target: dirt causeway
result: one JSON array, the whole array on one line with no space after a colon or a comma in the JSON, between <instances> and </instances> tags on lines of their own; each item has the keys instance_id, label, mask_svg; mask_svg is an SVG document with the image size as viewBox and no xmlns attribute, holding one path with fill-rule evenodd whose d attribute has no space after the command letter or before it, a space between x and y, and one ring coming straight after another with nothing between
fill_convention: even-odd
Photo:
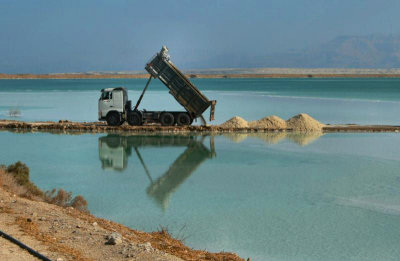
<instances>
[{"instance_id":1,"label":"dirt causeway","mask_svg":"<svg viewBox=\"0 0 400 261\"><path fill-rule=\"evenodd\" d=\"M250 122L250 126L245 127L239 126L226 126L216 125L198 126L194 125L190 126L163 126L157 125L135 126L131 126L127 124L115 127L109 126L103 122L72 122L68 121L50 122L28 122L8 120L0 120L0 130L9 130L17 132L34 132L36 131L62 133L146 133L230 133L235 132L240 133L290 131L296 131L288 125L286 128L267 127L269 126L259 127L251 126L253 122ZM322 132L400 132L400 126L388 125L360 125L352 124L334 125L326 124L322 126ZM248 124L244 119L243 121L239 120L242 125L244 120Z\"/></svg>"}]
</instances>

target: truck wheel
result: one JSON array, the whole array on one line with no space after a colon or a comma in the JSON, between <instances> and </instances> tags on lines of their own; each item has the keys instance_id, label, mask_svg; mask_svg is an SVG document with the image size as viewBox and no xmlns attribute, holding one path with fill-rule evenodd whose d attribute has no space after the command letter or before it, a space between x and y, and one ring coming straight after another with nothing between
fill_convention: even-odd
<instances>
[{"instance_id":1,"label":"truck wheel","mask_svg":"<svg viewBox=\"0 0 400 261\"><path fill-rule=\"evenodd\" d=\"M179 113L177 117L177 124L181 126L189 125L191 124L191 120L189 115L186 113Z\"/></svg>"},{"instance_id":2,"label":"truck wheel","mask_svg":"<svg viewBox=\"0 0 400 261\"><path fill-rule=\"evenodd\" d=\"M160 117L160 121L163 126L172 126L174 123L174 118L173 114L166 112L164 113L162 113Z\"/></svg>"},{"instance_id":3,"label":"truck wheel","mask_svg":"<svg viewBox=\"0 0 400 261\"><path fill-rule=\"evenodd\" d=\"M111 112L107 114L106 120L108 125L111 126L117 126L119 125L121 121L120 116L117 112Z\"/></svg>"},{"instance_id":4,"label":"truck wheel","mask_svg":"<svg viewBox=\"0 0 400 261\"><path fill-rule=\"evenodd\" d=\"M128 124L132 126L138 126L142 125L142 119L140 114L136 112L132 112L128 117Z\"/></svg>"}]
</instances>

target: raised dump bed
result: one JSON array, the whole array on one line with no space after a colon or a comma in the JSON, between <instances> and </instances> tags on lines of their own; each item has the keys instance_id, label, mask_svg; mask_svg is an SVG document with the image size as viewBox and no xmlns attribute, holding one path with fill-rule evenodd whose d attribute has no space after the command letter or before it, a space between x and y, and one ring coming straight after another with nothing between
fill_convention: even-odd
<instances>
[{"instance_id":1,"label":"raised dump bed","mask_svg":"<svg viewBox=\"0 0 400 261\"><path fill-rule=\"evenodd\" d=\"M152 77L157 78L168 88L171 95L176 99L178 103L182 105L193 118L200 117L211 105L210 116L210 121L214 120L214 116L216 101L214 100L210 100L200 92L196 86L173 64L169 57L167 48L163 47L160 52L156 54L150 62L146 65L145 69L150 73Z\"/></svg>"}]
</instances>

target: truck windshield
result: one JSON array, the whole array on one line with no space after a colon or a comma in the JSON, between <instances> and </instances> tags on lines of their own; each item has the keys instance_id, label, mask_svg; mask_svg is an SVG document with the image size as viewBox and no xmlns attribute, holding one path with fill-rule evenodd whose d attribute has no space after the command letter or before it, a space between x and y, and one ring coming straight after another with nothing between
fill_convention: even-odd
<instances>
[{"instance_id":1,"label":"truck windshield","mask_svg":"<svg viewBox=\"0 0 400 261\"><path fill-rule=\"evenodd\" d=\"M104 100L112 99L112 92L103 92L101 96L101 99Z\"/></svg>"}]
</instances>

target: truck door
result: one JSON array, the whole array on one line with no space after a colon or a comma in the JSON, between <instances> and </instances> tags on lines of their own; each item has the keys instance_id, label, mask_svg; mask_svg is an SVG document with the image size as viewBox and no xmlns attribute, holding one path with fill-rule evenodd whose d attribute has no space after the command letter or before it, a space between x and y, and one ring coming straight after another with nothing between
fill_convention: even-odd
<instances>
[{"instance_id":1,"label":"truck door","mask_svg":"<svg viewBox=\"0 0 400 261\"><path fill-rule=\"evenodd\" d=\"M105 95L104 100L105 104L106 104L111 107L112 105L113 107L113 92L109 91L111 92L105 92Z\"/></svg>"},{"instance_id":2,"label":"truck door","mask_svg":"<svg viewBox=\"0 0 400 261\"><path fill-rule=\"evenodd\" d=\"M124 102L123 91L119 90L117 91L113 91L112 94L113 109L119 112L123 112L124 110Z\"/></svg>"},{"instance_id":3,"label":"truck door","mask_svg":"<svg viewBox=\"0 0 400 261\"><path fill-rule=\"evenodd\" d=\"M114 103L112 97L113 96L111 91L106 91L102 93L99 104L99 109L101 113L102 116L105 117L109 111L113 109Z\"/></svg>"}]
</instances>

